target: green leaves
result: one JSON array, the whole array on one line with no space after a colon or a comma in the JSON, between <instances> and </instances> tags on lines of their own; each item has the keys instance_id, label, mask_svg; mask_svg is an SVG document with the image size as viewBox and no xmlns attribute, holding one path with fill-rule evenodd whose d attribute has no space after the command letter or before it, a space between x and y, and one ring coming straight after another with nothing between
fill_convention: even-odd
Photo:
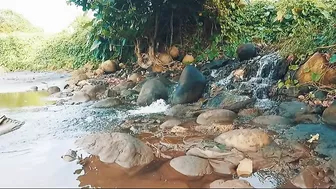
<instances>
[{"instance_id":1,"label":"green leaves","mask_svg":"<svg viewBox=\"0 0 336 189\"><path fill-rule=\"evenodd\" d=\"M98 40L95 40L92 45L90 49L90 53L91 52L95 50L100 46L102 42Z\"/></svg>"},{"instance_id":2,"label":"green leaves","mask_svg":"<svg viewBox=\"0 0 336 189\"><path fill-rule=\"evenodd\" d=\"M331 64L335 64L336 62L336 54L333 54L330 58L329 63Z\"/></svg>"},{"instance_id":3,"label":"green leaves","mask_svg":"<svg viewBox=\"0 0 336 189\"><path fill-rule=\"evenodd\" d=\"M312 81L317 82L319 82L322 76L322 75L318 73L313 72L312 71L311 76Z\"/></svg>"}]
</instances>

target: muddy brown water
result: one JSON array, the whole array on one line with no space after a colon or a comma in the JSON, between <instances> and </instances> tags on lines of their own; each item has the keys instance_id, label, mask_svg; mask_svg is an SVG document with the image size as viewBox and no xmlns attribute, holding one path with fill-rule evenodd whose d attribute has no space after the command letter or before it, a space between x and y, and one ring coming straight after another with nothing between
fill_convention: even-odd
<instances>
[{"instance_id":1,"label":"muddy brown water","mask_svg":"<svg viewBox=\"0 0 336 189\"><path fill-rule=\"evenodd\" d=\"M169 160L157 159L139 172L124 169L117 165L113 164L108 165L103 163L97 158L79 150L78 154L84 154L86 164L81 165L76 162L65 162L60 157L70 149L77 149L73 142L78 138L90 133L111 131L119 121L128 118L125 113L113 109L99 110L91 108L89 104L66 106L56 106L45 98L47 94L43 92L24 92L39 81L51 85L58 84L61 88L66 78L63 74L51 73L15 73L11 76L1 77L0 104L0 115L4 114L8 117L26 122L21 128L10 133L0 136L0 187L69 187L74 188L87 186L96 187L113 187L120 188L124 187L159 188L170 188L207 187L207 184L216 179L233 179L227 176L214 174L199 178L185 177L169 166ZM277 180L268 174L259 172L248 178L241 178L248 181L256 188L269 188L277 186ZM184 155L179 152L170 152L170 156L177 156Z\"/></svg>"}]
</instances>

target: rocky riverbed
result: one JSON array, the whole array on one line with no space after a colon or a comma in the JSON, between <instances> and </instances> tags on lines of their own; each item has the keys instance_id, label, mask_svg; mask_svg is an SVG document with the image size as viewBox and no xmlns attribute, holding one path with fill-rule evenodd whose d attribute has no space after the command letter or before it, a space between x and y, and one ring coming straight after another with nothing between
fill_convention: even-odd
<instances>
[{"instance_id":1,"label":"rocky riverbed","mask_svg":"<svg viewBox=\"0 0 336 189\"><path fill-rule=\"evenodd\" d=\"M5 114L14 119L26 121L26 124L16 131L0 136L3 141L0 151L4 156L1 161L5 166L7 182L1 185L12 186L9 181L14 181L19 176L14 176L13 166L19 161L24 171L20 177L28 179L31 170L47 171L48 167L52 170L50 182L42 181L45 176L42 172L40 178L31 178L31 186L46 186L137 187L162 187L249 188L270 187L324 188L334 186L335 177L334 173L336 149L334 144L335 104L331 104L329 93L320 98L321 103L313 103L305 97L313 90L304 88L280 90L273 87L287 74L287 63L276 52L251 58L245 61L229 60L217 60L201 66L181 65L181 69L159 73L143 70L133 72L122 69L111 74L98 74L88 65L64 77L61 83L49 85L45 88L32 84L24 84L33 93L46 92L48 97L43 97L44 101L52 104L35 104L36 107L22 108L14 110L2 105L1 113ZM60 157L70 148L80 150L76 153L85 156L70 163L63 162ZM42 168L41 164L47 164L49 160L53 166ZM20 187L26 184L18 178ZM25 166L29 161L34 166ZM61 181L65 176L69 181Z\"/></svg>"}]
</instances>

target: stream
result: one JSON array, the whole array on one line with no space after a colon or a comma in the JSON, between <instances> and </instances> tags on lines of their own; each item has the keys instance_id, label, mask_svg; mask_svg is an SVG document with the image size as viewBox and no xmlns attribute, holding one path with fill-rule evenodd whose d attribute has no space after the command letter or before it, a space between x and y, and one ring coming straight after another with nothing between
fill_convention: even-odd
<instances>
[{"instance_id":1,"label":"stream","mask_svg":"<svg viewBox=\"0 0 336 189\"><path fill-rule=\"evenodd\" d=\"M14 119L26 122L21 128L17 130L4 135L0 136L0 166L2 170L0 173L1 182L0 187L76 187L83 186L83 179L79 179L82 175L73 173L77 170L83 167L75 162L67 163L60 157L70 149L77 149L73 142L80 137L90 133L98 132L111 131L121 121L133 114L147 114L161 112L165 111L169 107L164 102L160 101L155 103L150 106L124 112L112 109L108 109L104 110L91 108L89 103L84 103L80 105L68 105L56 106L46 99L46 94L42 92L25 92L33 86L37 86L40 90L55 85L61 88L64 87L68 74L56 73L43 73L19 72L2 75L0 79L1 84L0 93L0 114ZM258 172L248 178L243 178L257 188L273 188L278 185L277 180L269 174ZM104 182L104 178L91 182ZM85 152L79 151L84 156L89 156ZM86 178L86 183L91 178Z\"/></svg>"}]
</instances>

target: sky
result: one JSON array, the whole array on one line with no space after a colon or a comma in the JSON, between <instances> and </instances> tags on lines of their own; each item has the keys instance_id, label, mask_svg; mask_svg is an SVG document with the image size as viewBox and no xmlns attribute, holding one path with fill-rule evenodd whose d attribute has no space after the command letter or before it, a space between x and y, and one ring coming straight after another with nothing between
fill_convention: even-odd
<instances>
[{"instance_id":1,"label":"sky","mask_svg":"<svg viewBox=\"0 0 336 189\"><path fill-rule=\"evenodd\" d=\"M72 6L67 5L66 0L0 0L0 9L10 9L16 12L21 14L34 25L39 27L43 29L47 33L56 33L61 31L71 24L75 18L83 13L80 7Z\"/></svg>"}]
</instances>

